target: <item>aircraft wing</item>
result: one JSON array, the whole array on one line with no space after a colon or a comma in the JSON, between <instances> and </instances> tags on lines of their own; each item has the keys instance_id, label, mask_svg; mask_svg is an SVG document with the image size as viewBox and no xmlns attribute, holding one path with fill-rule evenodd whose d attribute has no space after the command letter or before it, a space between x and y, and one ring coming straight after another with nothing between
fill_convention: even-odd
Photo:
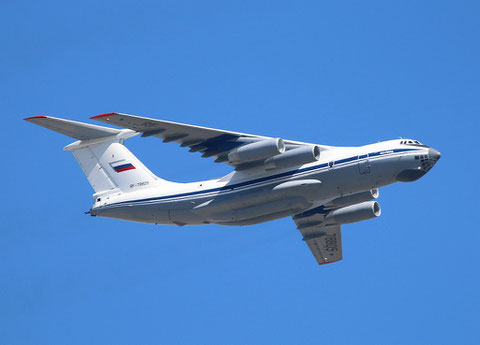
<instances>
[{"instance_id":1,"label":"aircraft wing","mask_svg":"<svg viewBox=\"0 0 480 345\"><path fill-rule=\"evenodd\" d=\"M329 226L317 226L301 230L303 236L303 240L306 242L319 265L335 262L341 260L342 258L341 232L340 225L333 225Z\"/></svg>"},{"instance_id":2,"label":"aircraft wing","mask_svg":"<svg viewBox=\"0 0 480 345\"><path fill-rule=\"evenodd\" d=\"M301 214L293 217L297 227L303 236L303 239L307 244L319 265L336 262L342 259L341 226L337 224L333 225L326 225L321 221L319 221L319 217L323 218L323 216L318 214L313 215L309 215L307 210L306 214Z\"/></svg>"},{"instance_id":3,"label":"aircraft wing","mask_svg":"<svg viewBox=\"0 0 480 345\"><path fill-rule=\"evenodd\" d=\"M76 139L81 140L95 139L119 134L121 131L117 129L94 125L48 116L32 116L34 117L25 118L25 120L38 125Z\"/></svg>"},{"instance_id":4,"label":"aircraft wing","mask_svg":"<svg viewBox=\"0 0 480 345\"><path fill-rule=\"evenodd\" d=\"M95 120L140 132L143 132L142 137L154 136L163 140L164 143L173 142L178 143L182 147L189 147L191 152L198 152L202 153L202 157L213 157L216 163L224 162L233 166L238 169L241 164L229 162L227 155L232 150L244 144L273 138L267 137L204 127L160 120L119 113L108 113L91 117ZM302 146L313 146L313 144L284 140L287 150Z\"/></svg>"}]
</instances>

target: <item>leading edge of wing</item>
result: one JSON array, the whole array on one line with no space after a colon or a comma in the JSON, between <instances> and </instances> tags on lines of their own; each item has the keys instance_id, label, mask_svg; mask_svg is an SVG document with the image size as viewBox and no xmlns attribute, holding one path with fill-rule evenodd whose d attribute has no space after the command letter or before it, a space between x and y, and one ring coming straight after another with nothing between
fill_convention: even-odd
<instances>
[{"instance_id":1,"label":"leading edge of wing","mask_svg":"<svg viewBox=\"0 0 480 345\"><path fill-rule=\"evenodd\" d=\"M232 150L244 144L273 138L262 136L192 125L125 114L113 112L97 115L90 118L92 119L143 133L142 137L154 136L161 139L166 143L171 142L176 142L182 147L189 147L191 152L200 152L204 158L213 157L216 163L224 162L233 166L237 169L247 168L252 164L241 164L229 162L228 157L228 153ZM295 147L314 144L284 140L285 144L291 147Z\"/></svg>"},{"instance_id":2,"label":"leading edge of wing","mask_svg":"<svg viewBox=\"0 0 480 345\"><path fill-rule=\"evenodd\" d=\"M206 134L209 133L208 138L212 138L218 135L227 134L238 138L242 137L247 138L255 138L260 140L265 139L269 139L272 137L218 129L195 125L193 125L176 122L143 117L115 112L95 115L91 119L138 131L144 133L144 136L156 136L162 139L167 136L168 132L162 125L170 127L182 128L201 131ZM315 145L319 146L323 149L328 149L332 148L331 146L314 144L305 142L284 139L285 144L298 146L299 145ZM178 139L174 138L166 142L176 141L174 142L183 141L180 139L186 139L183 137ZM127 118L135 122L125 122ZM156 132L156 131L164 130L161 132ZM189 145L181 145L185 147Z\"/></svg>"},{"instance_id":3,"label":"leading edge of wing","mask_svg":"<svg viewBox=\"0 0 480 345\"><path fill-rule=\"evenodd\" d=\"M156 119L127 114L114 112L97 115L90 118L91 119L115 125L121 127L131 129L148 134L149 130L157 130L164 129L164 134L160 137L166 137L167 128L182 128L201 131L207 135L208 132L212 135L206 138L211 138L216 135L229 134L236 137L269 138L268 137L237 132L217 129L202 126L186 124L177 122ZM168 127L163 129L162 125ZM154 133L155 136L161 133ZM170 140L174 142L178 140ZM126 119L131 120L127 122Z\"/></svg>"}]
</instances>

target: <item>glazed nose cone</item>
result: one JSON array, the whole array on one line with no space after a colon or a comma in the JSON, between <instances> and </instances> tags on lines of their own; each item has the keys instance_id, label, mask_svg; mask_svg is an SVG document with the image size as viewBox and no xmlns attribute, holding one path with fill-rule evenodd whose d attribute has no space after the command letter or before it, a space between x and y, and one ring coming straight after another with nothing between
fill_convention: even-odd
<instances>
[{"instance_id":1,"label":"glazed nose cone","mask_svg":"<svg viewBox=\"0 0 480 345\"><path fill-rule=\"evenodd\" d=\"M399 173L396 177L397 181L405 182L409 182L417 180L426 174L438 161L441 157L440 152L432 148L428 148L428 159L426 154L421 156L421 166L416 169L406 169Z\"/></svg>"},{"instance_id":2,"label":"glazed nose cone","mask_svg":"<svg viewBox=\"0 0 480 345\"><path fill-rule=\"evenodd\" d=\"M428 172L438 161L441 157L441 153L433 148L429 148L428 153L428 160L422 163L423 169Z\"/></svg>"},{"instance_id":3,"label":"glazed nose cone","mask_svg":"<svg viewBox=\"0 0 480 345\"><path fill-rule=\"evenodd\" d=\"M440 152L433 148L429 148L428 155L430 160L433 160L435 164L441 157L441 153Z\"/></svg>"}]
</instances>

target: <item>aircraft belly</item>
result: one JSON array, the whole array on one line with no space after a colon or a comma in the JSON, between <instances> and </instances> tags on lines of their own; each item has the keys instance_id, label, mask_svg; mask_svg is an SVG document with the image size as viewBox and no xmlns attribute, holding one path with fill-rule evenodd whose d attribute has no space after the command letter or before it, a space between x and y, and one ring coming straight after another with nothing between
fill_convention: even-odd
<instances>
[{"instance_id":1,"label":"aircraft belly","mask_svg":"<svg viewBox=\"0 0 480 345\"><path fill-rule=\"evenodd\" d=\"M273 220L292 216L297 213L292 213L292 210L284 210L286 211L281 211L252 218L242 220L230 221L221 221L217 223L217 224L229 226L240 226L257 224L270 221Z\"/></svg>"},{"instance_id":2,"label":"aircraft belly","mask_svg":"<svg viewBox=\"0 0 480 345\"><path fill-rule=\"evenodd\" d=\"M213 212L208 217L211 222L220 223L227 222L242 221L267 215L282 212L286 212L290 215L296 214L312 205L303 198L299 197L295 197L293 198L288 198L264 203L248 207L233 209L221 212Z\"/></svg>"},{"instance_id":3,"label":"aircraft belly","mask_svg":"<svg viewBox=\"0 0 480 345\"><path fill-rule=\"evenodd\" d=\"M220 195L203 203L198 203L193 210L196 214L207 219L211 222L218 223L241 221L281 212L288 214L286 216L294 214L311 206L314 200L320 198L322 185L320 181L316 179L303 179L301 180L293 180L256 188L245 191L240 191L224 195Z\"/></svg>"},{"instance_id":4,"label":"aircraft belly","mask_svg":"<svg viewBox=\"0 0 480 345\"><path fill-rule=\"evenodd\" d=\"M120 207L109 208L103 209L98 209L94 212L96 216L132 221L145 223L160 224L171 224L171 223L168 217L168 209L157 205L144 205L140 206L127 205Z\"/></svg>"},{"instance_id":5,"label":"aircraft belly","mask_svg":"<svg viewBox=\"0 0 480 345\"><path fill-rule=\"evenodd\" d=\"M211 223L202 216L192 211L192 205L189 205L189 208L185 207L179 207L175 205L172 205L168 212L170 222L177 225L181 226L186 225L195 225L206 224Z\"/></svg>"},{"instance_id":6,"label":"aircraft belly","mask_svg":"<svg viewBox=\"0 0 480 345\"><path fill-rule=\"evenodd\" d=\"M307 180L298 180L288 181L272 185L250 189L246 191L240 191L228 194L229 195L220 195L211 199L206 203L196 206L195 209L200 212L211 209L220 210L227 210L252 206L289 197L302 197L308 200L316 199L321 192L321 182L318 180L311 179Z\"/></svg>"}]
</instances>

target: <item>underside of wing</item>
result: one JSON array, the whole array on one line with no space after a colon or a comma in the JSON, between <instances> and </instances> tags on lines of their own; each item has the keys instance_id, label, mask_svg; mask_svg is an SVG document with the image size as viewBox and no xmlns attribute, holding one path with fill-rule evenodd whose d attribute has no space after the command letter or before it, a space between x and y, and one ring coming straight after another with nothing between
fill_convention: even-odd
<instances>
[{"instance_id":1,"label":"underside of wing","mask_svg":"<svg viewBox=\"0 0 480 345\"><path fill-rule=\"evenodd\" d=\"M316 260L321 265L338 261L342 259L342 255L341 232L340 225L331 225L327 226L314 226L310 228L300 229L303 236L303 239L309 247Z\"/></svg>"},{"instance_id":2,"label":"underside of wing","mask_svg":"<svg viewBox=\"0 0 480 345\"><path fill-rule=\"evenodd\" d=\"M204 158L212 157L216 163L225 162L239 170L268 163L270 167L274 168L283 164L302 163L309 159L318 159L320 148L316 145L292 141L285 141L268 137L241 133L173 122L154 119L118 113L108 113L92 117L92 119L143 133L143 137L154 136L161 139L166 143L171 142L179 143L181 147L188 147L190 152L200 152ZM303 148L302 152L296 151L292 154L282 156L282 162L278 163L278 156L275 161L273 157L282 153L294 150ZM267 158L273 158L267 162Z\"/></svg>"},{"instance_id":3,"label":"underside of wing","mask_svg":"<svg viewBox=\"0 0 480 345\"><path fill-rule=\"evenodd\" d=\"M302 231L303 239L307 244L319 265L328 264L337 261L342 260L342 235L340 229L340 225L331 225L327 226L317 226L310 229L305 229Z\"/></svg>"},{"instance_id":4,"label":"underside of wing","mask_svg":"<svg viewBox=\"0 0 480 345\"><path fill-rule=\"evenodd\" d=\"M301 233L303 237L302 240L306 242L319 265L336 262L342 259L341 226L340 224L325 224L325 213L312 210L297 215L293 217L298 229Z\"/></svg>"},{"instance_id":5,"label":"underside of wing","mask_svg":"<svg viewBox=\"0 0 480 345\"><path fill-rule=\"evenodd\" d=\"M378 217L381 213L380 207L377 201L372 201L379 196L378 189L373 189L366 191L339 197L324 204L308 210L294 216L293 219L307 244L319 264L331 263L342 259L341 225L358 222Z\"/></svg>"}]
</instances>

